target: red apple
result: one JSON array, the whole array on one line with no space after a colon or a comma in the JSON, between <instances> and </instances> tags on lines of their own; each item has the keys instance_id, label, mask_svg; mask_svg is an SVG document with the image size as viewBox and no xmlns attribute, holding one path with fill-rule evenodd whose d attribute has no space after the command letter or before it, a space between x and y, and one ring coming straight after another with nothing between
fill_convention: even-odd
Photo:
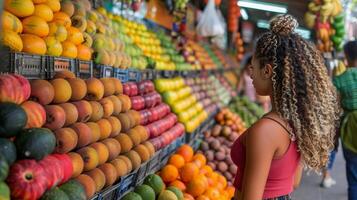
<instances>
[{"instance_id":1,"label":"red apple","mask_svg":"<svg viewBox=\"0 0 357 200\"><path fill-rule=\"evenodd\" d=\"M134 97L130 97L132 105L132 109L139 111L145 108L145 101L143 97L139 96L132 96Z\"/></svg>"},{"instance_id":2,"label":"red apple","mask_svg":"<svg viewBox=\"0 0 357 200\"><path fill-rule=\"evenodd\" d=\"M50 129L51 130L55 130L63 127L65 123L66 117L66 116L65 112L63 108L57 105L47 105L46 107L45 105L46 115L46 122L44 126L45 127Z\"/></svg>"}]
</instances>

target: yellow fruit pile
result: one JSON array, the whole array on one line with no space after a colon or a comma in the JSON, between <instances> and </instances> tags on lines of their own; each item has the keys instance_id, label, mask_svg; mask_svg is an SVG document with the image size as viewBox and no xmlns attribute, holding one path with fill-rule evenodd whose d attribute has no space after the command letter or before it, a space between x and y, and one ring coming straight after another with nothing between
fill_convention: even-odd
<instances>
[{"instance_id":1,"label":"yellow fruit pile","mask_svg":"<svg viewBox=\"0 0 357 200\"><path fill-rule=\"evenodd\" d=\"M234 195L235 190L234 187L228 185L226 178L222 175L214 171L210 166L206 165L206 157L202 154L198 153L194 154L193 149L188 145L183 145L178 149L176 153L170 157L168 162L166 166L162 168L159 174L167 186L173 186L181 190L184 194L184 199L211 200L226 200L231 199Z\"/></svg>"}]
</instances>

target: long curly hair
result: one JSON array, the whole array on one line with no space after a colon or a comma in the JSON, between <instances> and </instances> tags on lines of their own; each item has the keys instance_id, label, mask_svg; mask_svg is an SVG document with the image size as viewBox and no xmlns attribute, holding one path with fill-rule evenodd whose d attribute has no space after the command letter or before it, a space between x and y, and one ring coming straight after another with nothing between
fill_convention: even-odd
<instances>
[{"instance_id":1,"label":"long curly hair","mask_svg":"<svg viewBox=\"0 0 357 200\"><path fill-rule=\"evenodd\" d=\"M340 109L337 97L336 90L331 81L321 55L314 45L306 41L298 34L294 31L298 25L297 21L290 15L281 15L274 18L270 23L270 31L262 35L257 41L255 51L255 56L259 61L262 68L266 64L271 64L273 68L272 82L273 82L273 103L279 115L284 119L288 121L292 129L291 139L297 141L298 147L302 157L303 162L308 169L319 170L325 167L328 162L329 152L334 148L334 139L339 122L340 116Z\"/></svg>"}]
</instances>

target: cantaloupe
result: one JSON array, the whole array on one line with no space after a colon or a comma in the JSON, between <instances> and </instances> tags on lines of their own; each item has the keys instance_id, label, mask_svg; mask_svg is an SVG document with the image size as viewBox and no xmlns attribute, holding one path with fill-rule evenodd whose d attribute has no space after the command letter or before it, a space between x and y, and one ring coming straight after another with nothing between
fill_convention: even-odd
<instances>
[{"instance_id":1,"label":"cantaloupe","mask_svg":"<svg viewBox=\"0 0 357 200\"><path fill-rule=\"evenodd\" d=\"M36 16L37 16L43 19L47 22L52 21L53 17L53 12L50 7L45 4L37 4L39 5L35 5L35 10L33 15Z\"/></svg>"},{"instance_id":2,"label":"cantaloupe","mask_svg":"<svg viewBox=\"0 0 357 200\"><path fill-rule=\"evenodd\" d=\"M40 37L46 37L49 33L49 27L46 21L40 17L36 16L30 16L28 17L27 17L22 20L23 28L23 33L33 34Z\"/></svg>"},{"instance_id":3,"label":"cantaloupe","mask_svg":"<svg viewBox=\"0 0 357 200\"><path fill-rule=\"evenodd\" d=\"M23 45L23 47L22 51L27 53L43 55L46 53L47 49L47 47L45 41L41 38L35 35L31 34L22 34L21 37Z\"/></svg>"},{"instance_id":4,"label":"cantaloupe","mask_svg":"<svg viewBox=\"0 0 357 200\"><path fill-rule=\"evenodd\" d=\"M134 170L139 168L141 164L141 158L140 156L136 151L132 150L125 154L125 156L127 156L129 158L132 164Z\"/></svg>"},{"instance_id":5,"label":"cantaloupe","mask_svg":"<svg viewBox=\"0 0 357 200\"><path fill-rule=\"evenodd\" d=\"M30 0L5 0L4 2L4 6L5 10L6 10L18 17L25 17L29 16L33 14L35 9L33 2Z\"/></svg>"},{"instance_id":6,"label":"cantaloupe","mask_svg":"<svg viewBox=\"0 0 357 200\"><path fill-rule=\"evenodd\" d=\"M6 30L13 31L17 33L21 33L23 29L23 27L21 21L16 16L5 10L4 10L2 14L2 23L3 31Z\"/></svg>"},{"instance_id":7,"label":"cantaloupe","mask_svg":"<svg viewBox=\"0 0 357 200\"><path fill-rule=\"evenodd\" d=\"M133 143L131 139L127 134L121 133L119 135L114 138L120 143L121 149L121 153L125 153L129 152L132 148L133 147Z\"/></svg>"},{"instance_id":8,"label":"cantaloupe","mask_svg":"<svg viewBox=\"0 0 357 200\"><path fill-rule=\"evenodd\" d=\"M23 42L21 37L15 32L8 30L3 30L2 41L2 43L6 46L7 46L11 49L15 51L22 51L23 49Z\"/></svg>"},{"instance_id":9,"label":"cantaloupe","mask_svg":"<svg viewBox=\"0 0 357 200\"><path fill-rule=\"evenodd\" d=\"M138 153L140 157L142 162L143 162L147 161L150 157L150 155L149 151L146 147L146 146L142 144L138 144L140 145L136 146L133 150L137 152Z\"/></svg>"}]
</instances>

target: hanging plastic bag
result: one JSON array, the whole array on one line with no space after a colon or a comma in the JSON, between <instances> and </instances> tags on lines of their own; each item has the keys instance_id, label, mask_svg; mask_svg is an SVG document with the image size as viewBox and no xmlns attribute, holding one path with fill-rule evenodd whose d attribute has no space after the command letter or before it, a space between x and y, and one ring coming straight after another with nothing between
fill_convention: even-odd
<instances>
[{"instance_id":1,"label":"hanging plastic bag","mask_svg":"<svg viewBox=\"0 0 357 200\"><path fill-rule=\"evenodd\" d=\"M200 17L197 27L197 32L201 35L205 37L220 35L223 35L225 31L224 30L224 26L221 22L217 13L214 0L209 0L209 1L204 10L204 11Z\"/></svg>"},{"instance_id":2,"label":"hanging plastic bag","mask_svg":"<svg viewBox=\"0 0 357 200\"><path fill-rule=\"evenodd\" d=\"M215 44L220 48L222 49L226 49L227 45L227 36L226 32L223 33L225 34L220 35L216 35L216 36L212 38L211 42ZM221 10L217 10L217 15L219 19L221 24L223 25L224 29L225 30L226 30L227 26L223 16L221 12L219 11Z\"/></svg>"}]
</instances>

